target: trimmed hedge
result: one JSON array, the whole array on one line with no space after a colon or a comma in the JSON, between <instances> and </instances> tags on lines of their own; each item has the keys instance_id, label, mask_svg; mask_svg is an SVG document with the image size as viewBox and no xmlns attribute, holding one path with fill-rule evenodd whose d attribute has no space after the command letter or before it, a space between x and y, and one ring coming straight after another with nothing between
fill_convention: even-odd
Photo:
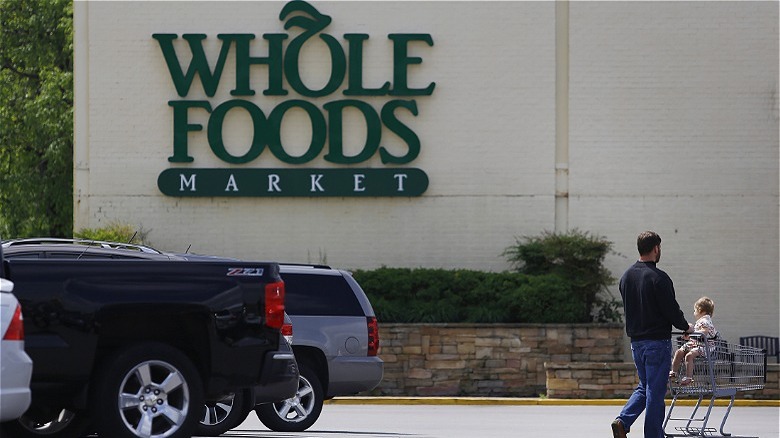
<instances>
[{"instance_id":1,"label":"trimmed hedge","mask_svg":"<svg viewBox=\"0 0 780 438\"><path fill-rule=\"evenodd\" d=\"M385 322L412 323L453 323L460 322L483 323L581 323L586 304L573 293L571 285L558 275L529 275L511 272L494 273L466 270L381 268L374 270L359 270L352 273L368 296L379 320Z\"/></svg>"},{"instance_id":2,"label":"trimmed hedge","mask_svg":"<svg viewBox=\"0 0 780 438\"><path fill-rule=\"evenodd\" d=\"M357 271L353 274L366 292L379 319L388 322L454 323L459 322L484 323L569 323L614 322L621 320L620 302L612 297L607 288L616 281L602 264L606 254L611 251L612 243L605 238L575 229L565 233L544 232L540 235L519 239L505 251L505 255L515 268L514 272L494 273L464 270L385 268L368 271Z\"/></svg>"}]
</instances>

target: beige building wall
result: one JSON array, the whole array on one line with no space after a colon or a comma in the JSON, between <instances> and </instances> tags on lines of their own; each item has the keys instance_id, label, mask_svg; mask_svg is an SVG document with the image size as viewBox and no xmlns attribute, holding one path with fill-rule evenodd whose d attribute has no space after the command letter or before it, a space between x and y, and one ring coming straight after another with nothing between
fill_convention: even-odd
<instances>
[{"instance_id":1,"label":"beige building wall","mask_svg":"<svg viewBox=\"0 0 780 438\"><path fill-rule=\"evenodd\" d=\"M179 99L153 33L205 33L208 58L217 59L220 33L257 34L256 57L265 53L262 33L287 33L278 14L286 2L76 2L76 82L75 223L77 229L119 221L141 226L156 247L181 252L191 245L194 252L294 262L324 262L349 269L385 266L465 268L499 271L509 268L501 253L519 236L576 227L613 240L617 253L606 261L616 277L636 258L635 236L644 229L656 229L664 239L662 267L672 275L685 311L701 295L710 295L717 303L716 321L728 338L755 333L777 334L780 287L778 220L778 4L774 2L313 2L314 7L334 20L324 32L344 43L344 33L366 33L363 76L370 87L392 80L392 51L388 33L428 33L435 45L415 44L410 53L424 62L409 69L412 87L437 83L431 96L416 96L419 115L404 119L422 141L419 157L408 165L424 170L431 182L423 196L404 198L178 198L163 195L157 187L157 175L171 167L289 168L267 152L245 165L227 165L212 154L204 132L189 134L192 164L172 164L172 111L167 101ZM196 84L185 99L204 99L216 104L232 99L235 71L230 54L216 95L209 99ZM238 115L225 121L225 142L238 155L252 134L248 120ZM327 81L329 62L314 45L304 52L302 69L312 83ZM284 125L282 136L291 148L309 143L308 126L294 122ZM258 95L246 98L266 111L294 96L263 97L265 75L252 80ZM366 128L350 119L344 127L349 146L359 145ZM307 99L318 106L345 97L339 94ZM361 98L379 109L387 97ZM190 121L207 125L207 116L194 111ZM320 157L305 166L335 168ZM377 157L360 167L383 167Z\"/></svg>"},{"instance_id":2,"label":"beige building wall","mask_svg":"<svg viewBox=\"0 0 780 438\"><path fill-rule=\"evenodd\" d=\"M778 5L764 2L613 2L597 3L571 2L570 167L570 224L608 236L622 255L611 258L611 267L618 276L635 257L635 230L647 227L656 229L663 238L662 267L672 276L683 310L691 316L693 302L704 294L716 301L715 322L729 340L750 333L778 333L778 45Z\"/></svg>"}]
</instances>

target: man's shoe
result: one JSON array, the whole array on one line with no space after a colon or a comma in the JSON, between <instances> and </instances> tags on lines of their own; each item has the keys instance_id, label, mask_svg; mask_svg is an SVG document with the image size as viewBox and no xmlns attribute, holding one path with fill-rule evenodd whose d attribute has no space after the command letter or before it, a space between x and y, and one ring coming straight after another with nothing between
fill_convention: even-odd
<instances>
[{"instance_id":1,"label":"man's shoe","mask_svg":"<svg viewBox=\"0 0 780 438\"><path fill-rule=\"evenodd\" d=\"M621 420L619 419L615 419L612 423L611 425L613 433L613 438L627 438L625 429L623 424Z\"/></svg>"}]
</instances>

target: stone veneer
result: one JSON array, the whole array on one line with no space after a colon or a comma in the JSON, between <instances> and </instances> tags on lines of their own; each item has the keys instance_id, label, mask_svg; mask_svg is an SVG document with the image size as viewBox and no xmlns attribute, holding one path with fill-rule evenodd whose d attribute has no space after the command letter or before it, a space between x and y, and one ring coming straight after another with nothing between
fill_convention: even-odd
<instances>
[{"instance_id":1,"label":"stone veneer","mask_svg":"<svg viewBox=\"0 0 780 438\"><path fill-rule=\"evenodd\" d=\"M393 324L380 324L380 356L385 362L384 379L371 394L395 396L476 396L535 397L543 394L551 398L627 398L638 382L633 362L624 362L624 334L622 324ZM778 364L769 364L767 370L767 382L764 390L737 393L740 398L780 398L778 383Z\"/></svg>"},{"instance_id":2,"label":"stone veneer","mask_svg":"<svg viewBox=\"0 0 780 438\"><path fill-rule=\"evenodd\" d=\"M546 363L547 381L547 396L551 398L628 398L638 382L634 364L630 363ZM766 370L766 382L763 390L738 391L736 397L742 399L780 399L780 387L779 380L780 364L768 362Z\"/></svg>"},{"instance_id":3,"label":"stone veneer","mask_svg":"<svg viewBox=\"0 0 780 438\"><path fill-rule=\"evenodd\" d=\"M374 394L401 396L433 396L456 395L481 396L509 396L524 397L545 394L547 390L545 362L621 362L623 358L623 327L619 324L386 324L380 324L380 356L385 362L384 379Z\"/></svg>"},{"instance_id":4,"label":"stone veneer","mask_svg":"<svg viewBox=\"0 0 780 438\"><path fill-rule=\"evenodd\" d=\"M633 362L611 362L559 363L549 362L545 364L547 380L547 396L551 398L628 398L632 393L638 382L637 372Z\"/></svg>"}]
</instances>

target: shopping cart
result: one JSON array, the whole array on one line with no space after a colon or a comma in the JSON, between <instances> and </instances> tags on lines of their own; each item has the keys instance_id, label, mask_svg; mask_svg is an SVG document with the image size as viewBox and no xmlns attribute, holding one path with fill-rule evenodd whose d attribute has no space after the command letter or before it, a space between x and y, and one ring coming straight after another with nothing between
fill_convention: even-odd
<instances>
[{"instance_id":1,"label":"shopping cart","mask_svg":"<svg viewBox=\"0 0 780 438\"><path fill-rule=\"evenodd\" d=\"M683 360L682 370L672 370L677 372L677 377L670 380L669 385L673 398L663 426L666 437L688 437L697 436L706 437L755 438L739 436L724 432L724 427L738 391L762 390L766 382L766 352L758 348L729 343L722 339L708 339L705 334L694 333L689 335L690 339L704 347L704 355L697 357L694 361L693 381L689 384L683 384L680 379L686 375L686 364ZM730 399L719 429L708 426L715 402L718 397L729 397ZM687 397L694 397L698 399L687 417L673 417L678 400ZM703 415L699 412L705 397L709 397L709 402ZM689 340L678 337L677 348ZM673 432L667 432L667 427L673 428ZM683 334L677 332L675 336Z\"/></svg>"}]
</instances>

